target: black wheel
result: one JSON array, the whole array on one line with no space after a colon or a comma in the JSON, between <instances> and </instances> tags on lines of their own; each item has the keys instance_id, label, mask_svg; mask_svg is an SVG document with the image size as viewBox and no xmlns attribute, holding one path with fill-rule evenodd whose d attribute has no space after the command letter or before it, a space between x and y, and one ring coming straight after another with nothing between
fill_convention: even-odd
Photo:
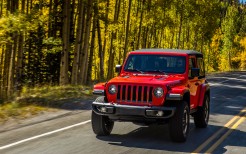
<instances>
[{"instance_id":1,"label":"black wheel","mask_svg":"<svg viewBox=\"0 0 246 154\"><path fill-rule=\"evenodd\" d=\"M197 112L194 114L194 118L195 126L198 128L206 128L208 124L209 119L209 115L210 105L209 97L206 95L204 99L204 101L203 106L198 108Z\"/></svg>"},{"instance_id":2,"label":"black wheel","mask_svg":"<svg viewBox=\"0 0 246 154\"><path fill-rule=\"evenodd\" d=\"M110 135L111 132L113 128L114 124L114 122L112 121L106 116L99 115L97 114L93 111L92 112L91 120L93 132L98 135L101 136L105 136Z\"/></svg>"},{"instance_id":3,"label":"black wheel","mask_svg":"<svg viewBox=\"0 0 246 154\"><path fill-rule=\"evenodd\" d=\"M190 121L189 112L189 107L187 103L188 102L182 101L184 102L178 102L176 106L176 110L174 116L170 119L169 126L170 136L173 141L178 142L182 142L186 141L187 136L189 131L189 125Z\"/></svg>"}]
</instances>

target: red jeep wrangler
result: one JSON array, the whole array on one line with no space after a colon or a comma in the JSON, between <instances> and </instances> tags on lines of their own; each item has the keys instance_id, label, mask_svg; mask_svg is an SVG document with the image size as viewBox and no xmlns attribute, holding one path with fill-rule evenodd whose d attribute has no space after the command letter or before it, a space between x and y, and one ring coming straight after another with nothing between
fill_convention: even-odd
<instances>
[{"instance_id":1,"label":"red jeep wrangler","mask_svg":"<svg viewBox=\"0 0 246 154\"><path fill-rule=\"evenodd\" d=\"M100 135L109 135L113 128L115 121L129 121L138 124L144 124L148 125L153 124L163 124L168 122L169 126L169 132L170 136L173 141L181 142L185 142L189 131L190 115L194 117L195 126L201 128L207 127L209 116L210 89L205 77L205 71L203 59L203 55L199 52L191 50L154 49L140 49L142 50L133 51L129 53L127 58L122 66L118 65L116 67L116 72L119 72L119 76L112 79L105 83L100 83L94 86L93 94L100 94L105 96L98 97L92 104L92 128L95 134Z\"/></svg>"}]
</instances>

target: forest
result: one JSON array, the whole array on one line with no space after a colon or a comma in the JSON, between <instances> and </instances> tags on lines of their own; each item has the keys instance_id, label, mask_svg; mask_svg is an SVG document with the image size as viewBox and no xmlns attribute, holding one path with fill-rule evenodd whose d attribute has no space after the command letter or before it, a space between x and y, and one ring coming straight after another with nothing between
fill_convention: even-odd
<instances>
[{"instance_id":1,"label":"forest","mask_svg":"<svg viewBox=\"0 0 246 154\"><path fill-rule=\"evenodd\" d=\"M206 71L211 72L241 70L246 70L246 5L244 1L238 0L0 0L0 100L6 99L16 92L21 90L23 86L32 87L46 85L90 85L95 82L104 81L113 77L115 64L122 64L129 51L144 48L154 48L187 49L196 50L204 54L205 60Z\"/></svg>"}]
</instances>

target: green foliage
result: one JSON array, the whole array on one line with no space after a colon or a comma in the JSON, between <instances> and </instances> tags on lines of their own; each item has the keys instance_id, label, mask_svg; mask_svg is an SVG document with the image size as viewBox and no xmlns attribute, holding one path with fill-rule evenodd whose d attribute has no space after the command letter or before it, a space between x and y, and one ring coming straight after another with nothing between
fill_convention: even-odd
<instances>
[{"instance_id":1,"label":"green foliage","mask_svg":"<svg viewBox=\"0 0 246 154\"><path fill-rule=\"evenodd\" d=\"M31 24L31 23L27 21L25 15L21 14L17 15L10 14L9 16L0 18L0 37L1 39L0 44L2 44L6 43L10 41L11 43L12 39L8 34L17 32L18 33L24 32L25 31L30 28Z\"/></svg>"},{"instance_id":2,"label":"green foliage","mask_svg":"<svg viewBox=\"0 0 246 154\"><path fill-rule=\"evenodd\" d=\"M44 38L43 41L43 46L47 47L48 48L44 49L44 52L47 53L51 53L55 54L53 53L58 53L62 51L62 45L61 47L62 43L62 40L59 38L50 37L48 38Z\"/></svg>"}]
</instances>

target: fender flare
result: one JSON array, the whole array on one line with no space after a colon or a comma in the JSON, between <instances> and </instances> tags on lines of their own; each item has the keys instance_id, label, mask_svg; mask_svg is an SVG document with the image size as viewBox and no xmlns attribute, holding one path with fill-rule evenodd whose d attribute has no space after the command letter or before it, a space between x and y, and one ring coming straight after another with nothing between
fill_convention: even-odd
<instances>
[{"instance_id":1,"label":"fender flare","mask_svg":"<svg viewBox=\"0 0 246 154\"><path fill-rule=\"evenodd\" d=\"M203 106L204 98L206 93L207 95L207 92L210 97L210 88L208 84L207 83L203 83L205 84L202 84L200 91L198 103L198 106L201 106L199 107Z\"/></svg>"},{"instance_id":2,"label":"fender flare","mask_svg":"<svg viewBox=\"0 0 246 154\"><path fill-rule=\"evenodd\" d=\"M166 100L183 100L184 98L184 94L185 96L188 92L188 95L190 93L189 89L185 88L182 89L178 88L179 89L174 88L169 91L168 92L166 96Z\"/></svg>"}]
</instances>

